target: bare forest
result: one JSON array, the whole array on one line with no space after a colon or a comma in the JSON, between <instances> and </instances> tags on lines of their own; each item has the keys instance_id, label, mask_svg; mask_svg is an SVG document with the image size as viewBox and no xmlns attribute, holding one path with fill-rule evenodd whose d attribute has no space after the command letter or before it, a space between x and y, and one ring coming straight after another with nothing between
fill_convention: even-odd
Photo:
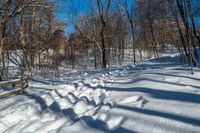
<instances>
[{"instance_id":1,"label":"bare forest","mask_svg":"<svg viewBox=\"0 0 200 133\"><path fill-rule=\"evenodd\" d=\"M103 69L123 64L128 57L131 63L135 63L147 58L158 57L170 53L180 53L180 60L184 63L190 65L192 72L192 67L196 66L200 58L198 53L200 45L200 2L197 0L112 0L88 0L77 3L72 0L59 1L49 0L0 0L0 66L1 78L7 76L12 69L12 65L16 65L21 74L30 74L35 71L43 74L51 70L57 76L59 66L62 65L74 69L89 69L87 68ZM65 10L64 13L68 16L67 20L63 20L57 17L58 10ZM61 6L71 2L71 8L65 8ZM66 33L66 27L72 27L70 33ZM80 11L80 7L85 8L87 11Z\"/></svg>"}]
</instances>

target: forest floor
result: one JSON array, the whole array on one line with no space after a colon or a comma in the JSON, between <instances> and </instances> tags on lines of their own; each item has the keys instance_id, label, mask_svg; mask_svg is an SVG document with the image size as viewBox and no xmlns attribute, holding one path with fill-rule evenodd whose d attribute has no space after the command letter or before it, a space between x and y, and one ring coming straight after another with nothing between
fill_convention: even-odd
<instances>
[{"instance_id":1,"label":"forest floor","mask_svg":"<svg viewBox=\"0 0 200 133\"><path fill-rule=\"evenodd\" d=\"M171 133L176 132L184 133L200 131L200 69L196 67L194 75L191 75L188 67L177 63L177 56L168 56L157 59L153 59L142 62L135 65L128 65L123 67L110 69L102 71L91 70L79 72L65 73L64 68L62 75L59 79L33 77L30 81L30 88L25 90L25 95L14 95L4 98L0 98L0 132L11 133L58 133L74 133L83 132L87 133L106 132L117 132L121 133L132 132L169 132Z\"/></svg>"}]
</instances>

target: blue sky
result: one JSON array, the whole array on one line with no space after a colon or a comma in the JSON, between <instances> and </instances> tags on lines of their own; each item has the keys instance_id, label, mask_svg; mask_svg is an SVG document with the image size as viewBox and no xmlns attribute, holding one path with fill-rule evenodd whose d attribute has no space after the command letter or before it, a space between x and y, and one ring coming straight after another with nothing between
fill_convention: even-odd
<instances>
[{"instance_id":1,"label":"blue sky","mask_svg":"<svg viewBox=\"0 0 200 133\"><path fill-rule=\"evenodd\" d=\"M61 19L59 20L63 20L67 22L67 25L65 29L66 34L69 34L73 32L74 31L73 26L70 22L69 19L70 21L70 13L68 12L74 11L75 13L75 10L78 14L83 13L87 13L89 10L88 4L86 4L90 1L88 0L66 0L66 1L61 4L63 5L59 5L59 9L58 12L57 10L55 14L56 18Z\"/></svg>"},{"instance_id":2,"label":"blue sky","mask_svg":"<svg viewBox=\"0 0 200 133\"><path fill-rule=\"evenodd\" d=\"M69 34L73 32L74 30L73 26L70 22L69 19L70 21L70 15L69 11L73 11L80 15L82 13L86 14L91 11L90 10L89 6L90 0L59 0L55 0L57 1L56 4L60 2L61 3L58 7L60 8L56 11L55 15L57 19L63 20L67 22L67 25L65 29L66 34ZM192 5L199 5L200 3L198 0L197 1L193 0L195 1L192 1ZM111 7L110 11L111 9L112 11L112 5L116 4L117 0L112 0ZM133 3L134 0L128 0L128 3ZM96 4L96 0L91 0L95 4ZM196 18L197 22L200 21L200 19L198 18ZM198 23L197 23L198 27L200 24ZM130 6L130 4L127 5ZM96 10L95 8L94 10Z\"/></svg>"}]
</instances>

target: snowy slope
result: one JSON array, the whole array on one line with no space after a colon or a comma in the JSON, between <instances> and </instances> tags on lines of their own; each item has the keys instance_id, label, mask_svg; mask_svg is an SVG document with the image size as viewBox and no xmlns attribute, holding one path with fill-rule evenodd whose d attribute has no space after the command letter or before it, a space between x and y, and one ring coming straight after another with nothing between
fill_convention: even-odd
<instances>
[{"instance_id":1,"label":"snowy slope","mask_svg":"<svg viewBox=\"0 0 200 133\"><path fill-rule=\"evenodd\" d=\"M200 129L200 71L197 67L194 75L190 75L189 67L177 65L176 55L175 57L166 57L162 59L154 59L135 65L130 65L101 72L90 72L82 74L78 73L74 74L69 77L64 74L61 80L40 79L31 81L30 87L23 96L12 96L0 99L0 132L10 133L14 133L18 132L23 133L58 133L72 133L83 132L87 133L102 132L118 132L122 133L129 132L178 132L182 133L195 132L199 133Z\"/></svg>"}]
</instances>

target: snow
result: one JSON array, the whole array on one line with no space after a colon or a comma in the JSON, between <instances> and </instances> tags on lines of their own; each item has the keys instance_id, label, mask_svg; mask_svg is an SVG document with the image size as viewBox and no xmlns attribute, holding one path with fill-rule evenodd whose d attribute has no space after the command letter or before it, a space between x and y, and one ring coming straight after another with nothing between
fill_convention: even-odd
<instances>
[{"instance_id":1,"label":"snow","mask_svg":"<svg viewBox=\"0 0 200 133\"><path fill-rule=\"evenodd\" d=\"M75 71L66 75L63 68L63 76L59 79L35 77L30 79L30 88L25 90L25 95L13 95L0 98L0 132L9 133L25 133L29 132L40 133L75 133L79 132L88 133L117 132L121 133L128 132L157 132L161 133L176 132L186 133L191 132L200 132L200 82L200 69L195 67L195 74L191 75L188 67L177 63L178 55L167 55L158 59L152 59L136 64L132 64L122 67L114 68L102 71L83 71L82 73Z\"/></svg>"}]
</instances>

